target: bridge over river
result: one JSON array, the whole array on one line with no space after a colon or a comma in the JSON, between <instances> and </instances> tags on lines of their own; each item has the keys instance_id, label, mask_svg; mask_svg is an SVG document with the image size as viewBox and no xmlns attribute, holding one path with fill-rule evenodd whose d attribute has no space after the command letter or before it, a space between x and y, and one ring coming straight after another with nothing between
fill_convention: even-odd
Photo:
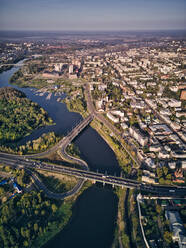
<instances>
[{"instance_id":1,"label":"bridge over river","mask_svg":"<svg viewBox=\"0 0 186 248\"><path fill-rule=\"evenodd\" d=\"M83 131L90 123L93 119L93 115L90 115L84 119L77 125L66 135L68 136L63 137L56 145L44 152L43 152L36 154L28 155L25 157L30 158L38 158L43 157L55 152L60 149L61 150L63 154L61 155L67 156L67 153L66 155L65 150L67 147L72 141L74 139L79 135L79 133ZM69 156L68 158L70 160L71 160Z\"/></svg>"},{"instance_id":2,"label":"bridge over river","mask_svg":"<svg viewBox=\"0 0 186 248\"><path fill-rule=\"evenodd\" d=\"M51 164L38 161L34 161L30 159L25 160L22 156L18 156L7 154L0 153L0 161L4 164L15 167L20 166L24 168L35 169L39 169L41 170L54 172L74 176L80 179L89 180L93 182L100 182L104 184L109 184L113 186L118 186L123 188L127 188L136 189L140 191L144 191L146 192L153 193L153 195L160 196L178 197L185 198L186 196L186 187L174 186L153 185L149 184L145 184L138 181L120 177L109 175L104 175L106 174L91 171L78 169L73 168L64 166Z\"/></svg>"}]
</instances>

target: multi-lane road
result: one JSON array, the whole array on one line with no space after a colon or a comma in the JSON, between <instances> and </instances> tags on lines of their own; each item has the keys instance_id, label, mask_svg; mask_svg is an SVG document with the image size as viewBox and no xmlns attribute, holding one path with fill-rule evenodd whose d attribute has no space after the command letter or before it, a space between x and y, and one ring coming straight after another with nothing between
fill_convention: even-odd
<instances>
[{"instance_id":1,"label":"multi-lane road","mask_svg":"<svg viewBox=\"0 0 186 248\"><path fill-rule=\"evenodd\" d=\"M104 184L110 184L114 186L127 187L125 188L137 189L140 191L148 192L158 196L163 196L178 197L186 198L186 187L164 186L145 184L138 181L124 178L110 175L106 175L102 173L99 173L91 171L83 170L67 167L45 163L37 161L28 160L26 157L26 159L22 158L24 157L7 154L0 153L0 159L1 163L12 166L18 166L31 169L37 169L70 175L85 180L90 180L94 182L100 182ZM76 193L76 187L73 192ZM83 181L82 182L83 185Z\"/></svg>"}]
</instances>

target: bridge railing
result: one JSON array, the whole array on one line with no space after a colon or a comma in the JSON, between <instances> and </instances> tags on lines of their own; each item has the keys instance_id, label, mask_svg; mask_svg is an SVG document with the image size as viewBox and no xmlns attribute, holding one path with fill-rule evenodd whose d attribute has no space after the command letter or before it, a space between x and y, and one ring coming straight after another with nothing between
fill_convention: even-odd
<instances>
[{"instance_id":1,"label":"bridge railing","mask_svg":"<svg viewBox=\"0 0 186 248\"><path fill-rule=\"evenodd\" d=\"M86 127L93 119L92 115L89 115L88 117L84 119L71 130L72 131L68 133L66 137L70 140L70 142Z\"/></svg>"}]
</instances>

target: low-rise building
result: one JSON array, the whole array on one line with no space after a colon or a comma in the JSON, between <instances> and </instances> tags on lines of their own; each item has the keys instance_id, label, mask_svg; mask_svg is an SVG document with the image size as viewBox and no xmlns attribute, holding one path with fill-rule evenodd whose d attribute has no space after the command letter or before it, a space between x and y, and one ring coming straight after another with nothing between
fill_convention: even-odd
<instances>
[{"instance_id":1,"label":"low-rise building","mask_svg":"<svg viewBox=\"0 0 186 248\"><path fill-rule=\"evenodd\" d=\"M151 184L155 184L156 183L155 179L148 176L144 176L143 174L142 178L142 182L150 183Z\"/></svg>"},{"instance_id":2,"label":"low-rise building","mask_svg":"<svg viewBox=\"0 0 186 248\"><path fill-rule=\"evenodd\" d=\"M175 158L179 158L186 159L186 153L180 153L182 152L178 153L174 151L172 151L171 154L171 156Z\"/></svg>"},{"instance_id":3,"label":"low-rise building","mask_svg":"<svg viewBox=\"0 0 186 248\"><path fill-rule=\"evenodd\" d=\"M133 101L135 100L131 101L130 105L132 109L133 108L138 109L142 109L146 106L145 105L144 101L139 100L137 101Z\"/></svg>"},{"instance_id":4,"label":"low-rise building","mask_svg":"<svg viewBox=\"0 0 186 248\"><path fill-rule=\"evenodd\" d=\"M181 219L178 211L170 211L166 210L165 213L166 219L169 220L170 226L170 231L172 232L172 236L173 242L178 242L179 248L186 248L186 233Z\"/></svg>"},{"instance_id":5,"label":"low-rise building","mask_svg":"<svg viewBox=\"0 0 186 248\"><path fill-rule=\"evenodd\" d=\"M175 169L176 167L176 162L169 162L168 165L170 169Z\"/></svg>"},{"instance_id":6,"label":"low-rise building","mask_svg":"<svg viewBox=\"0 0 186 248\"><path fill-rule=\"evenodd\" d=\"M173 129L177 130L181 130L179 129L181 128L179 124L175 122L171 122L170 125Z\"/></svg>"},{"instance_id":7,"label":"low-rise building","mask_svg":"<svg viewBox=\"0 0 186 248\"><path fill-rule=\"evenodd\" d=\"M186 161L181 161L181 167L184 171L186 168Z\"/></svg>"},{"instance_id":8,"label":"low-rise building","mask_svg":"<svg viewBox=\"0 0 186 248\"><path fill-rule=\"evenodd\" d=\"M109 112L107 113L107 117L115 123L119 123L119 118L114 116Z\"/></svg>"},{"instance_id":9,"label":"low-rise building","mask_svg":"<svg viewBox=\"0 0 186 248\"><path fill-rule=\"evenodd\" d=\"M181 101L179 101L175 99L170 99L168 103L168 105L171 107L175 107L173 108L177 107L181 107Z\"/></svg>"},{"instance_id":10,"label":"low-rise building","mask_svg":"<svg viewBox=\"0 0 186 248\"><path fill-rule=\"evenodd\" d=\"M96 108L98 111L103 110L103 100L98 100L94 103L96 104Z\"/></svg>"},{"instance_id":11,"label":"low-rise building","mask_svg":"<svg viewBox=\"0 0 186 248\"><path fill-rule=\"evenodd\" d=\"M162 109L161 111L160 109L160 114L163 115L170 115L168 116L172 115L171 111L168 109Z\"/></svg>"},{"instance_id":12,"label":"low-rise building","mask_svg":"<svg viewBox=\"0 0 186 248\"><path fill-rule=\"evenodd\" d=\"M165 159L170 157L169 153L168 153L165 151L159 151L158 157L161 159Z\"/></svg>"},{"instance_id":13,"label":"low-rise building","mask_svg":"<svg viewBox=\"0 0 186 248\"><path fill-rule=\"evenodd\" d=\"M111 111L111 114L116 115L122 118L123 116L124 118L124 112L123 112L119 110L115 110Z\"/></svg>"},{"instance_id":14,"label":"low-rise building","mask_svg":"<svg viewBox=\"0 0 186 248\"><path fill-rule=\"evenodd\" d=\"M149 151L152 152L159 152L161 149L160 145L152 145L149 147Z\"/></svg>"},{"instance_id":15,"label":"low-rise building","mask_svg":"<svg viewBox=\"0 0 186 248\"><path fill-rule=\"evenodd\" d=\"M129 126L125 123L121 123L122 130L123 129L127 129L128 127Z\"/></svg>"},{"instance_id":16,"label":"low-rise building","mask_svg":"<svg viewBox=\"0 0 186 248\"><path fill-rule=\"evenodd\" d=\"M156 164L155 164L153 159L149 158L146 158L144 161L146 165L150 168L155 169L156 168Z\"/></svg>"}]
</instances>

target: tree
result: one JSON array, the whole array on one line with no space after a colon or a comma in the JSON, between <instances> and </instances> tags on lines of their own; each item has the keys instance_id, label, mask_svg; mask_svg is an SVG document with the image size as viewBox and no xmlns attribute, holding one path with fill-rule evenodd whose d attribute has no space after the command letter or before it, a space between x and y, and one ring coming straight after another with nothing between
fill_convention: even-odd
<instances>
[{"instance_id":1,"label":"tree","mask_svg":"<svg viewBox=\"0 0 186 248\"><path fill-rule=\"evenodd\" d=\"M25 234L25 235L29 240L30 238L30 230L28 229L26 229Z\"/></svg>"},{"instance_id":2,"label":"tree","mask_svg":"<svg viewBox=\"0 0 186 248\"><path fill-rule=\"evenodd\" d=\"M54 214L57 210L57 206L54 204L52 204L51 209L52 207L52 211Z\"/></svg>"},{"instance_id":3,"label":"tree","mask_svg":"<svg viewBox=\"0 0 186 248\"><path fill-rule=\"evenodd\" d=\"M34 231L37 232L38 230L38 224L36 222L34 225Z\"/></svg>"},{"instance_id":4,"label":"tree","mask_svg":"<svg viewBox=\"0 0 186 248\"><path fill-rule=\"evenodd\" d=\"M11 244L12 247L14 247L15 241L14 237L11 235L9 235L9 240Z\"/></svg>"},{"instance_id":5,"label":"tree","mask_svg":"<svg viewBox=\"0 0 186 248\"><path fill-rule=\"evenodd\" d=\"M36 210L34 211L35 215L38 215L40 213L38 212L40 211Z\"/></svg>"},{"instance_id":6,"label":"tree","mask_svg":"<svg viewBox=\"0 0 186 248\"><path fill-rule=\"evenodd\" d=\"M41 216L42 214L44 217L45 213L45 210L42 210L41 212Z\"/></svg>"},{"instance_id":7,"label":"tree","mask_svg":"<svg viewBox=\"0 0 186 248\"><path fill-rule=\"evenodd\" d=\"M157 171L158 178L162 177L163 173L161 167L160 169L158 166Z\"/></svg>"},{"instance_id":8,"label":"tree","mask_svg":"<svg viewBox=\"0 0 186 248\"><path fill-rule=\"evenodd\" d=\"M172 234L170 232L166 231L165 230L164 237L164 239L169 245L172 241Z\"/></svg>"},{"instance_id":9,"label":"tree","mask_svg":"<svg viewBox=\"0 0 186 248\"><path fill-rule=\"evenodd\" d=\"M128 235L124 233L122 236L122 244L123 244L125 248L128 248L130 246L129 243L129 239Z\"/></svg>"},{"instance_id":10,"label":"tree","mask_svg":"<svg viewBox=\"0 0 186 248\"><path fill-rule=\"evenodd\" d=\"M4 188L0 187L0 195L3 195L5 191L4 192Z\"/></svg>"},{"instance_id":11,"label":"tree","mask_svg":"<svg viewBox=\"0 0 186 248\"><path fill-rule=\"evenodd\" d=\"M6 172L10 172L11 170L9 166L6 166L5 169Z\"/></svg>"},{"instance_id":12,"label":"tree","mask_svg":"<svg viewBox=\"0 0 186 248\"><path fill-rule=\"evenodd\" d=\"M23 244L25 246L23 247L28 247L29 245L28 241L26 239Z\"/></svg>"},{"instance_id":13,"label":"tree","mask_svg":"<svg viewBox=\"0 0 186 248\"><path fill-rule=\"evenodd\" d=\"M39 233L42 234L43 232L42 227L39 227Z\"/></svg>"},{"instance_id":14,"label":"tree","mask_svg":"<svg viewBox=\"0 0 186 248\"><path fill-rule=\"evenodd\" d=\"M165 182L166 181L162 178L160 178L159 181L160 184L164 184Z\"/></svg>"},{"instance_id":15,"label":"tree","mask_svg":"<svg viewBox=\"0 0 186 248\"><path fill-rule=\"evenodd\" d=\"M159 215L161 211L161 207L158 203L156 206L156 211Z\"/></svg>"},{"instance_id":16,"label":"tree","mask_svg":"<svg viewBox=\"0 0 186 248\"><path fill-rule=\"evenodd\" d=\"M19 185L23 186L23 177L24 176L20 175L18 176L17 177L17 182Z\"/></svg>"},{"instance_id":17,"label":"tree","mask_svg":"<svg viewBox=\"0 0 186 248\"><path fill-rule=\"evenodd\" d=\"M165 166L163 166L163 170L165 177L168 173L168 168Z\"/></svg>"},{"instance_id":18,"label":"tree","mask_svg":"<svg viewBox=\"0 0 186 248\"><path fill-rule=\"evenodd\" d=\"M182 215L185 216L186 216L186 209L182 209L181 212Z\"/></svg>"},{"instance_id":19,"label":"tree","mask_svg":"<svg viewBox=\"0 0 186 248\"><path fill-rule=\"evenodd\" d=\"M23 227L21 227L21 233L22 237L25 237L25 231Z\"/></svg>"}]
</instances>

